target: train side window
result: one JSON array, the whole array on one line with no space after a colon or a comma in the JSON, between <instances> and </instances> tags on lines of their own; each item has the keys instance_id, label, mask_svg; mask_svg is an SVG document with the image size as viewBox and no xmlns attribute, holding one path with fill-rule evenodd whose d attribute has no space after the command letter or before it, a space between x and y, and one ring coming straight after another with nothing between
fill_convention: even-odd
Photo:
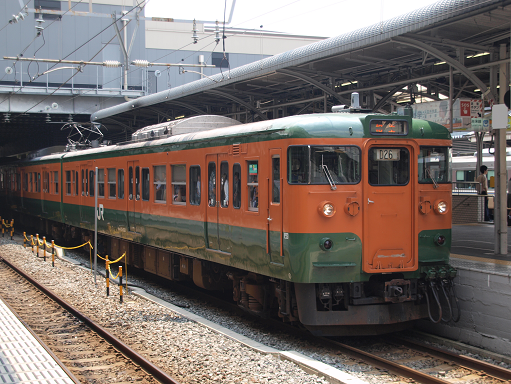
<instances>
[{"instance_id":1,"label":"train side window","mask_svg":"<svg viewBox=\"0 0 511 384\"><path fill-rule=\"evenodd\" d=\"M20 191L21 189L21 175L20 173L16 173L16 179L17 191ZM2 188L3 186L3 173L2 175Z\"/></svg>"},{"instance_id":2,"label":"train side window","mask_svg":"<svg viewBox=\"0 0 511 384\"><path fill-rule=\"evenodd\" d=\"M71 195L71 189L72 191L71 184L71 171L65 171L66 177L66 195Z\"/></svg>"},{"instance_id":3,"label":"train side window","mask_svg":"<svg viewBox=\"0 0 511 384\"><path fill-rule=\"evenodd\" d=\"M105 177L104 169L98 169L98 197L103 198L104 198L105 194L105 184L104 175Z\"/></svg>"},{"instance_id":4,"label":"train side window","mask_svg":"<svg viewBox=\"0 0 511 384\"><path fill-rule=\"evenodd\" d=\"M116 196L116 172L115 168L108 168L110 169L107 169L108 180L107 178L108 186L108 197L111 198L115 198Z\"/></svg>"},{"instance_id":5,"label":"train side window","mask_svg":"<svg viewBox=\"0 0 511 384\"><path fill-rule=\"evenodd\" d=\"M94 170L90 170L89 173L89 196L93 197L94 196L95 186L95 174Z\"/></svg>"},{"instance_id":6,"label":"train side window","mask_svg":"<svg viewBox=\"0 0 511 384\"><path fill-rule=\"evenodd\" d=\"M155 194L154 198L155 202L164 203L166 202L166 165L162 165L153 167L154 177L154 194Z\"/></svg>"},{"instance_id":7,"label":"train side window","mask_svg":"<svg viewBox=\"0 0 511 384\"><path fill-rule=\"evenodd\" d=\"M272 160L272 203L280 203L280 157L273 157Z\"/></svg>"},{"instance_id":8,"label":"train side window","mask_svg":"<svg viewBox=\"0 0 511 384\"><path fill-rule=\"evenodd\" d=\"M59 194L58 172L59 171L54 171L54 187L55 185L54 192L55 194Z\"/></svg>"},{"instance_id":9,"label":"train side window","mask_svg":"<svg viewBox=\"0 0 511 384\"><path fill-rule=\"evenodd\" d=\"M200 166L191 166L189 169L189 174L190 186L189 190L190 198L190 204L195 205L200 205L201 201L201 173Z\"/></svg>"},{"instance_id":10,"label":"train side window","mask_svg":"<svg viewBox=\"0 0 511 384\"><path fill-rule=\"evenodd\" d=\"M179 205L186 205L186 165L172 165L172 188L173 196L172 203Z\"/></svg>"},{"instance_id":11,"label":"train side window","mask_svg":"<svg viewBox=\"0 0 511 384\"><path fill-rule=\"evenodd\" d=\"M236 209L240 209L241 203L241 164L237 163L233 165L233 207Z\"/></svg>"},{"instance_id":12,"label":"train side window","mask_svg":"<svg viewBox=\"0 0 511 384\"><path fill-rule=\"evenodd\" d=\"M258 199L258 161L247 161L248 177L247 183L248 189L248 210L253 211L258 211L259 206Z\"/></svg>"},{"instance_id":13,"label":"train side window","mask_svg":"<svg viewBox=\"0 0 511 384\"><path fill-rule=\"evenodd\" d=\"M41 193L41 175L38 171L37 176L38 180L37 181L37 192Z\"/></svg>"},{"instance_id":14,"label":"train side window","mask_svg":"<svg viewBox=\"0 0 511 384\"><path fill-rule=\"evenodd\" d=\"M224 161L222 161L220 167L221 182L220 187L220 204L222 208L227 208L229 204L229 181L228 162Z\"/></svg>"},{"instance_id":15,"label":"train side window","mask_svg":"<svg viewBox=\"0 0 511 384\"><path fill-rule=\"evenodd\" d=\"M28 173L24 172L26 173L23 173L23 190L27 192L28 192Z\"/></svg>"},{"instance_id":16,"label":"train side window","mask_svg":"<svg viewBox=\"0 0 511 384\"><path fill-rule=\"evenodd\" d=\"M44 191L45 193L49 193L50 191L50 173L47 171L45 171L43 175L44 181Z\"/></svg>"},{"instance_id":17,"label":"train side window","mask_svg":"<svg viewBox=\"0 0 511 384\"><path fill-rule=\"evenodd\" d=\"M142 200L145 201L149 201L150 197L150 175L149 168L142 168Z\"/></svg>"},{"instance_id":18,"label":"train side window","mask_svg":"<svg viewBox=\"0 0 511 384\"><path fill-rule=\"evenodd\" d=\"M118 186L117 184L118 199L124 199L124 169L118 169L117 174L117 178Z\"/></svg>"},{"instance_id":19,"label":"train side window","mask_svg":"<svg viewBox=\"0 0 511 384\"><path fill-rule=\"evenodd\" d=\"M208 165L208 204L211 208L212 207L216 206L216 163L211 161Z\"/></svg>"},{"instance_id":20,"label":"train side window","mask_svg":"<svg viewBox=\"0 0 511 384\"><path fill-rule=\"evenodd\" d=\"M140 170L139 166L136 166L135 169L135 198L136 200L140 200Z\"/></svg>"},{"instance_id":21,"label":"train side window","mask_svg":"<svg viewBox=\"0 0 511 384\"><path fill-rule=\"evenodd\" d=\"M29 174L29 191L32 192L33 192L33 175L31 171Z\"/></svg>"}]
</instances>

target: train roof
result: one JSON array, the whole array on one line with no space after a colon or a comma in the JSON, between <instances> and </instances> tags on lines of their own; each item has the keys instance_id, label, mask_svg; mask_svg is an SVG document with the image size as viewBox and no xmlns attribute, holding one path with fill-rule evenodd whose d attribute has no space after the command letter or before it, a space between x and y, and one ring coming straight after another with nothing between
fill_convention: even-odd
<instances>
[{"instance_id":1,"label":"train roof","mask_svg":"<svg viewBox=\"0 0 511 384\"><path fill-rule=\"evenodd\" d=\"M286 138L356 138L371 137L369 130L369 121L375 119L407 120L410 126L407 138L427 138L451 140L450 134L447 129L441 125L424 120L412 119L408 116L359 113L320 113L322 114L300 115L272 120L268 120L246 124L242 124L208 130L191 132L167 137L141 141L132 141L117 144L42 156L27 161L46 161L50 162L60 159L73 161L78 157L86 156L91 158L117 156L126 152L130 154L141 153L149 153L163 150L165 151L182 150L199 147L205 147L217 145L229 145L237 143L245 143Z\"/></svg>"}]
</instances>

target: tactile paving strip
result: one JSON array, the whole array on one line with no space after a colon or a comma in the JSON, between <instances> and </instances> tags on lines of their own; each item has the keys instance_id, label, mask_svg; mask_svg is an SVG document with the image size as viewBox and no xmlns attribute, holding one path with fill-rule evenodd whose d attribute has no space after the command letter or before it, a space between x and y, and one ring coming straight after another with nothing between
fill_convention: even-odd
<instances>
[{"instance_id":1,"label":"tactile paving strip","mask_svg":"<svg viewBox=\"0 0 511 384\"><path fill-rule=\"evenodd\" d=\"M66 373L40 344L18 319L0 299L0 384L15 383L45 384L43 383L73 384L73 382Z\"/></svg>"}]
</instances>

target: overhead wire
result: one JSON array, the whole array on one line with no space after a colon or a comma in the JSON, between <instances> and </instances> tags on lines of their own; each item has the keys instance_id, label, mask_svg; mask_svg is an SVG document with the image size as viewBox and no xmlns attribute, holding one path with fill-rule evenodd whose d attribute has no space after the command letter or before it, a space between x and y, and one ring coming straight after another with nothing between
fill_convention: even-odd
<instances>
[{"instance_id":1,"label":"overhead wire","mask_svg":"<svg viewBox=\"0 0 511 384\"><path fill-rule=\"evenodd\" d=\"M21 13L28 5L32 0L28 0L17 14L17 15ZM0 29L0 32L12 23L11 22L10 20L5 26Z\"/></svg>"}]
</instances>

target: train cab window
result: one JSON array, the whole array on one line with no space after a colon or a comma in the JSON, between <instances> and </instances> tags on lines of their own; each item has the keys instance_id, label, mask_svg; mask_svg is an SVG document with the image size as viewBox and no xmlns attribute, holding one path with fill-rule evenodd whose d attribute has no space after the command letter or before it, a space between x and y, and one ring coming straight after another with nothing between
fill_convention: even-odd
<instances>
[{"instance_id":1,"label":"train cab window","mask_svg":"<svg viewBox=\"0 0 511 384\"><path fill-rule=\"evenodd\" d=\"M353 146L310 146L311 170L311 176L310 180L311 184L330 184L331 181L334 184L351 184L360 182L360 148Z\"/></svg>"},{"instance_id":2,"label":"train cab window","mask_svg":"<svg viewBox=\"0 0 511 384\"><path fill-rule=\"evenodd\" d=\"M117 188L118 196L117 194L118 199L124 199L124 169L118 169L117 174L117 179L118 185L117 183Z\"/></svg>"},{"instance_id":3,"label":"train cab window","mask_svg":"<svg viewBox=\"0 0 511 384\"><path fill-rule=\"evenodd\" d=\"M211 161L208 165L208 204L211 208L216 206L216 163Z\"/></svg>"},{"instance_id":4,"label":"train cab window","mask_svg":"<svg viewBox=\"0 0 511 384\"><path fill-rule=\"evenodd\" d=\"M258 211L259 207L258 198L258 161L247 161L248 181L247 179L248 193L249 198L248 203L248 211Z\"/></svg>"},{"instance_id":5,"label":"train cab window","mask_svg":"<svg viewBox=\"0 0 511 384\"><path fill-rule=\"evenodd\" d=\"M90 170L89 173L89 196L93 197L95 192L95 174L94 170Z\"/></svg>"},{"instance_id":6,"label":"train cab window","mask_svg":"<svg viewBox=\"0 0 511 384\"><path fill-rule=\"evenodd\" d=\"M149 201L150 197L150 175L149 168L142 168L142 200L145 201Z\"/></svg>"},{"instance_id":7,"label":"train cab window","mask_svg":"<svg viewBox=\"0 0 511 384\"><path fill-rule=\"evenodd\" d=\"M72 186L71 183L71 171L65 171L66 179L66 195L71 195Z\"/></svg>"},{"instance_id":8,"label":"train cab window","mask_svg":"<svg viewBox=\"0 0 511 384\"><path fill-rule=\"evenodd\" d=\"M108 168L107 171L108 192L108 197L112 199L116 197L116 172L115 168Z\"/></svg>"},{"instance_id":9,"label":"train cab window","mask_svg":"<svg viewBox=\"0 0 511 384\"><path fill-rule=\"evenodd\" d=\"M450 147L427 147L425 146L420 148L418 160L418 173L419 183L433 184L440 183L448 183L452 182L452 152Z\"/></svg>"},{"instance_id":10,"label":"train cab window","mask_svg":"<svg viewBox=\"0 0 511 384\"><path fill-rule=\"evenodd\" d=\"M220 206L223 208L227 208L229 204L229 175L228 162L224 161L222 161L220 167L220 173L221 177L220 182Z\"/></svg>"},{"instance_id":11,"label":"train cab window","mask_svg":"<svg viewBox=\"0 0 511 384\"><path fill-rule=\"evenodd\" d=\"M276 203L276 204L280 203L280 157L273 157L272 160L272 203Z\"/></svg>"},{"instance_id":12,"label":"train cab window","mask_svg":"<svg viewBox=\"0 0 511 384\"><path fill-rule=\"evenodd\" d=\"M190 166L189 171L190 188L189 189L190 200L190 204L195 205L200 205L201 201L201 173L200 166Z\"/></svg>"},{"instance_id":13,"label":"train cab window","mask_svg":"<svg viewBox=\"0 0 511 384\"><path fill-rule=\"evenodd\" d=\"M172 190L173 196L172 203L178 205L186 205L186 165L172 165Z\"/></svg>"},{"instance_id":14,"label":"train cab window","mask_svg":"<svg viewBox=\"0 0 511 384\"><path fill-rule=\"evenodd\" d=\"M241 203L241 165L238 163L233 165L233 207L236 209L240 209Z\"/></svg>"},{"instance_id":15,"label":"train cab window","mask_svg":"<svg viewBox=\"0 0 511 384\"><path fill-rule=\"evenodd\" d=\"M410 174L409 150L405 148L391 148L387 147L383 148L377 147L369 148L368 156L369 183L372 185L382 186L399 185L408 185Z\"/></svg>"},{"instance_id":16,"label":"train cab window","mask_svg":"<svg viewBox=\"0 0 511 384\"><path fill-rule=\"evenodd\" d=\"M166 202L166 165L162 165L153 167L154 177L154 198L155 202L164 203Z\"/></svg>"},{"instance_id":17,"label":"train cab window","mask_svg":"<svg viewBox=\"0 0 511 384\"><path fill-rule=\"evenodd\" d=\"M309 146L291 146L288 150L288 184L308 184L309 180Z\"/></svg>"},{"instance_id":18,"label":"train cab window","mask_svg":"<svg viewBox=\"0 0 511 384\"><path fill-rule=\"evenodd\" d=\"M105 184L104 175L105 177L104 169L98 169L98 197L103 198L104 198L105 194Z\"/></svg>"}]
</instances>

